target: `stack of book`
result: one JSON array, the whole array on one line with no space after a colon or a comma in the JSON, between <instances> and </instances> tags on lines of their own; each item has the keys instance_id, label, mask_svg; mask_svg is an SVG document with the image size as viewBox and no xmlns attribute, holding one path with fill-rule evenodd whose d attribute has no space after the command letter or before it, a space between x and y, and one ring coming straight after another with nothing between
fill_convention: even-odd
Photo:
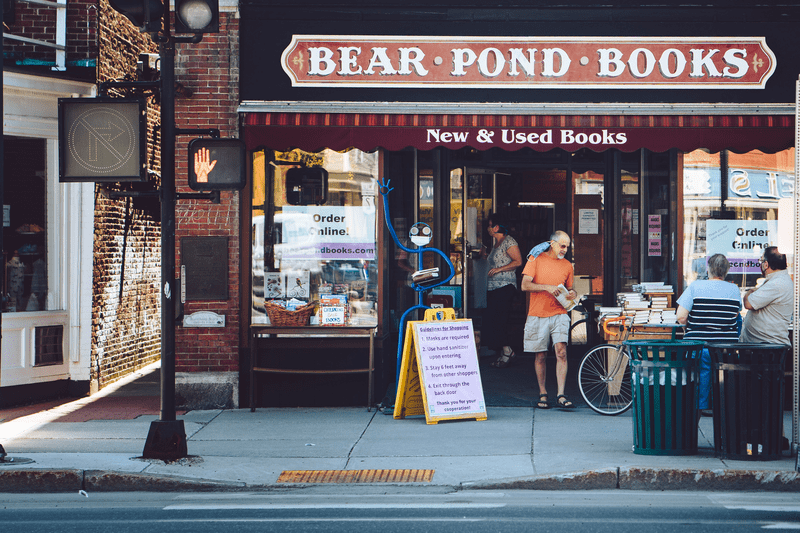
<instances>
[{"instance_id":1,"label":"stack of book","mask_svg":"<svg viewBox=\"0 0 800 533\"><path fill-rule=\"evenodd\" d=\"M649 323L650 311L647 309L635 310L633 323L636 325Z\"/></svg>"},{"instance_id":2,"label":"stack of book","mask_svg":"<svg viewBox=\"0 0 800 533\"><path fill-rule=\"evenodd\" d=\"M664 309L661 313L661 318L662 324L677 324L676 315L676 309Z\"/></svg>"},{"instance_id":3,"label":"stack of book","mask_svg":"<svg viewBox=\"0 0 800 533\"><path fill-rule=\"evenodd\" d=\"M600 314L598 319L600 323L606 318L614 318L619 316L624 315L633 319L635 316L637 311L635 310L624 309L621 307L600 307L599 310Z\"/></svg>"},{"instance_id":4,"label":"stack of book","mask_svg":"<svg viewBox=\"0 0 800 533\"><path fill-rule=\"evenodd\" d=\"M669 305L669 299L665 296L657 296L653 295L655 296L650 297L651 309L666 309Z\"/></svg>"},{"instance_id":5,"label":"stack of book","mask_svg":"<svg viewBox=\"0 0 800 533\"><path fill-rule=\"evenodd\" d=\"M652 309L651 308L647 324L662 324L662 309Z\"/></svg>"},{"instance_id":6,"label":"stack of book","mask_svg":"<svg viewBox=\"0 0 800 533\"><path fill-rule=\"evenodd\" d=\"M673 293L673 285L668 285L663 282L643 282L637 285L633 285L632 288L635 292L646 294L651 293Z\"/></svg>"},{"instance_id":7,"label":"stack of book","mask_svg":"<svg viewBox=\"0 0 800 533\"><path fill-rule=\"evenodd\" d=\"M607 307L601 306L598 308L599 314L598 320L601 324L605 318L619 316L622 311L622 307Z\"/></svg>"},{"instance_id":8,"label":"stack of book","mask_svg":"<svg viewBox=\"0 0 800 533\"><path fill-rule=\"evenodd\" d=\"M345 294L326 294L320 295L319 308L319 323L323 326L343 326L347 324L349 319L349 314L348 296Z\"/></svg>"},{"instance_id":9,"label":"stack of book","mask_svg":"<svg viewBox=\"0 0 800 533\"><path fill-rule=\"evenodd\" d=\"M647 309L650 307L650 303L647 299L643 298L641 293L632 292L634 293L618 293L617 300L620 305L626 309Z\"/></svg>"}]
</instances>

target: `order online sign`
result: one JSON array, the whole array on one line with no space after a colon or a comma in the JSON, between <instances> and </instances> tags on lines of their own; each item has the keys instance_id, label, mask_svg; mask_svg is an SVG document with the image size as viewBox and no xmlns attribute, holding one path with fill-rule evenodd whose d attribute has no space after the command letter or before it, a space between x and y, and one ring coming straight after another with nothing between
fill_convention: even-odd
<instances>
[{"instance_id":1,"label":"order online sign","mask_svg":"<svg viewBox=\"0 0 800 533\"><path fill-rule=\"evenodd\" d=\"M282 212L276 216L276 223L281 222L282 242L276 248L276 252L284 259L372 260L376 259L375 228L375 209L361 206L284 206Z\"/></svg>"},{"instance_id":2,"label":"order online sign","mask_svg":"<svg viewBox=\"0 0 800 533\"><path fill-rule=\"evenodd\" d=\"M706 220L706 257L719 253L724 254L731 263L730 274L760 274L759 260L767 246L777 246L778 234L777 220L770 220L748 221L744 220Z\"/></svg>"}]
</instances>

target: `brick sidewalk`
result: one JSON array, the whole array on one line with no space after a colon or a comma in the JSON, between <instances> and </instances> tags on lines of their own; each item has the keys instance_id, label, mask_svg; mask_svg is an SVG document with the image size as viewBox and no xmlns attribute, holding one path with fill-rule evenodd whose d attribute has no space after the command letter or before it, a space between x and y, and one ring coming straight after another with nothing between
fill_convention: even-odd
<instances>
[{"instance_id":1,"label":"brick sidewalk","mask_svg":"<svg viewBox=\"0 0 800 533\"><path fill-rule=\"evenodd\" d=\"M66 413L52 421L58 423L66 423L85 422L91 420L131 420L144 415L158 416L160 412L160 375L156 368L104 395L102 391L95 395L82 398L66 398L46 401L29 405L0 409L0 423L7 422L19 418L45 412L56 408ZM187 412L178 410L176 414L181 415Z\"/></svg>"}]
</instances>

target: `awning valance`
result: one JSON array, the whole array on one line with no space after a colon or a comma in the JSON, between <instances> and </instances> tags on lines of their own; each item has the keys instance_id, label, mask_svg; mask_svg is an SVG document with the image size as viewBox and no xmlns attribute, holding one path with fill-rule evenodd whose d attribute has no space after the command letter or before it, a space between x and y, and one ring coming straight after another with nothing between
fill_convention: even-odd
<instances>
[{"instance_id":1,"label":"awning valance","mask_svg":"<svg viewBox=\"0 0 800 533\"><path fill-rule=\"evenodd\" d=\"M452 149L471 147L481 150L496 148L512 151L528 148L538 151L547 151L559 148L570 151L588 148L598 152L614 148L628 153L643 148L662 153L673 148L686 152L701 148L714 152L728 150L739 153L755 150L774 153L794 146L794 117L790 115L511 115L463 114L309 113L281 112L248 112L243 115L244 138L250 150L260 147L282 150L298 148L308 151L317 151L327 148L339 151L351 148L371 151L379 147L393 151L410 147L425 150L441 147Z\"/></svg>"}]
</instances>

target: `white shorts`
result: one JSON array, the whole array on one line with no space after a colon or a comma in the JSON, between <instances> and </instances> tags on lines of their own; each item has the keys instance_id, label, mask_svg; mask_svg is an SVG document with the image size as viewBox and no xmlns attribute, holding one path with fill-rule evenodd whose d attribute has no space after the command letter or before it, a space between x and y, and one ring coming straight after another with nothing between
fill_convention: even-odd
<instances>
[{"instance_id":1,"label":"white shorts","mask_svg":"<svg viewBox=\"0 0 800 533\"><path fill-rule=\"evenodd\" d=\"M543 352L548 351L551 339L553 344L558 343L567 343L570 320L568 314L560 314L550 317L542 317L528 316L524 328L524 352Z\"/></svg>"}]
</instances>

